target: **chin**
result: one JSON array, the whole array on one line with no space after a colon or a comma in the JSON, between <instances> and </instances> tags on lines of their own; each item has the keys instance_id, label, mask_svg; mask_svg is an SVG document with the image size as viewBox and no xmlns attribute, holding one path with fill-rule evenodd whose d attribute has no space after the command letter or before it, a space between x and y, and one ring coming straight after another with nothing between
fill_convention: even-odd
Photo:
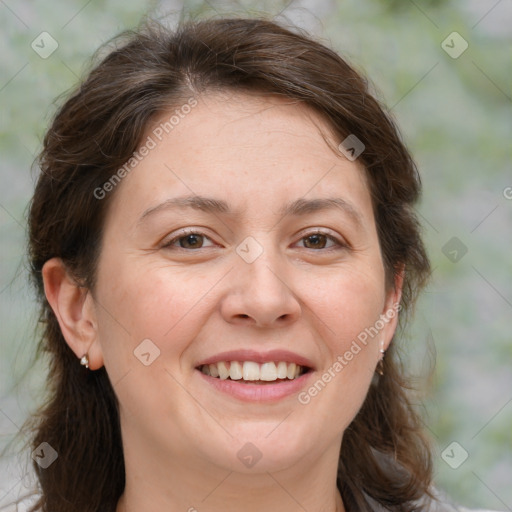
<instances>
[{"instance_id":1,"label":"chin","mask_svg":"<svg viewBox=\"0 0 512 512\"><path fill-rule=\"evenodd\" d=\"M223 443L219 443L215 446L223 446L220 452L212 458L222 465L224 470L250 474L281 471L294 466L307 456L311 456L316 451L323 451L319 446L321 441L311 432L321 432L320 428L311 426L299 428L292 423L286 426L286 420L281 419L277 421L238 423L236 432L230 432L234 438L224 439Z\"/></svg>"}]
</instances>

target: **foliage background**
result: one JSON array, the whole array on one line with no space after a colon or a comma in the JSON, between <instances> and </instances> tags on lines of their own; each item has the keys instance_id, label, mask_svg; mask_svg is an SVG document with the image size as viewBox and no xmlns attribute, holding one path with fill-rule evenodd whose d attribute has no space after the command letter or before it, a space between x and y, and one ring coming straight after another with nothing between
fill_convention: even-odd
<instances>
[{"instance_id":1,"label":"foliage background","mask_svg":"<svg viewBox=\"0 0 512 512\"><path fill-rule=\"evenodd\" d=\"M436 351L437 362L430 392L425 399L425 423L434 441L437 485L457 501L468 506L512 511L512 348L510 330L512 315L512 255L511 82L512 1L508 0L390 0L317 0L260 2L174 1L111 0L29 1L0 0L1 53L0 98L3 113L0 122L0 325L0 443L5 448L0 467L0 503L12 501L31 474L26 474L30 453L19 464L18 445L8 445L42 394L44 369L36 365L27 373L35 347L36 304L27 279L25 251L26 209L38 170L30 170L45 130L55 108L54 98L72 87L88 67L93 51L119 31L136 25L144 13L168 17L171 24L182 11L197 15L264 11L305 28L338 50L370 77L380 99L388 105L419 165L424 184L424 197L419 209L434 270L432 284L421 299L410 334L402 343L405 356L418 372L428 372ZM48 59L39 58L30 45L43 30L49 32L60 46ZM442 452L455 440L469 454L468 459L455 470L442 459ZM455 30L470 44L458 59L451 58L440 45ZM453 262L453 246L458 251L457 258L467 249L458 262ZM457 246L444 245L455 236Z\"/></svg>"}]
</instances>

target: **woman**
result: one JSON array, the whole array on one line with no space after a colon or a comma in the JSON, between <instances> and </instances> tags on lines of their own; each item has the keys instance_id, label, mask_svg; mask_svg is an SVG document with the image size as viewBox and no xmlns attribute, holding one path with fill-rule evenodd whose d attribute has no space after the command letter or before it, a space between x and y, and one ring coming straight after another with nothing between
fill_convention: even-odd
<instances>
[{"instance_id":1,"label":"woman","mask_svg":"<svg viewBox=\"0 0 512 512\"><path fill-rule=\"evenodd\" d=\"M436 500L428 444L406 391L406 377L394 356L399 316L403 325L429 275L429 265L413 209L420 193L420 177L393 123L368 91L365 80L334 52L309 38L262 19L220 19L182 24L175 33L153 24L126 35L61 107L45 137L39 178L30 210L30 253L33 276L41 300L42 346L50 358L49 397L34 427L34 464L40 484L40 498L33 510L125 512L267 510L293 511L456 510Z\"/></svg>"}]
</instances>

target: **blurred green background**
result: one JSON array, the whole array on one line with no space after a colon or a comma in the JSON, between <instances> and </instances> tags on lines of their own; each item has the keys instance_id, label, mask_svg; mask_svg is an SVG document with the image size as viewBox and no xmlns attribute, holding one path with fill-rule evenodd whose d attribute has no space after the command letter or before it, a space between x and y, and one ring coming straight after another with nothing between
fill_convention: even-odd
<instances>
[{"instance_id":1,"label":"blurred green background","mask_svg":"<svg viewBox=\"0 0 512 512\"><path fill-rule=\"evenodd\" d=\"M26 208L38 171L30 169L55 106L54 99L74 85L89 67L90 57L97 47L120 31L137 25L143 14L166 18L173 25L183 11L195 16L265 12L287 22L301 26L337 50L368 76L379 98L390 108L419 166L424 185L424 196L419 208L426 241L434 270L432 283L420 301L410 333L401 343L405 357L418 374L427 373L435 355L437 361L429 392L424 399L425 425L433 439L437 486L465 506L512 511L512 347L510 329L512 321L512 177L511 165L512 111L512 4L511 0L431 1L326 0L257 2L173 1L73 0L66 2L1 0L0 22L3 51L0 81L1 118L0 123L0 355L0 448L7 446L42 394L44 369L37 366L27 374L35 344L36 305L27 279L25 249ZM8 447L0 463L0 504L15 499L25 472L14 445ZM44 59L33 49L46 31L59 44L55 51ZM52 39L46 39L44 51L51 49Z\"/></svg>"}]
</instances>

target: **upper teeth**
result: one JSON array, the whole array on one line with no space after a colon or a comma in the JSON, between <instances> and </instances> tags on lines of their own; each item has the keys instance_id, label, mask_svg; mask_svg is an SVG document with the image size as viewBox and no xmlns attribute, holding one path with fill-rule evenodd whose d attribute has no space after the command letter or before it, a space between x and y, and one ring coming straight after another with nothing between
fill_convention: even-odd
<instances>
[{"instance_id":1,"label":"upper teeth","mask_svg":"<svg viewBox=\"0 0 512 512\"><path fill-rule=\"evenodd\" d=\"M222 361L217 363L206 365L202 365L201 370L204 373L213 377L217 377L223 380L229 378L233 380L258 381L274 381L278 379L293 379L298 377L302 373L303 367L294 363L280 362L268 362L261 364L250 361L240 362L236 361L226 362Z\"/></svg>"}]
</instances>

